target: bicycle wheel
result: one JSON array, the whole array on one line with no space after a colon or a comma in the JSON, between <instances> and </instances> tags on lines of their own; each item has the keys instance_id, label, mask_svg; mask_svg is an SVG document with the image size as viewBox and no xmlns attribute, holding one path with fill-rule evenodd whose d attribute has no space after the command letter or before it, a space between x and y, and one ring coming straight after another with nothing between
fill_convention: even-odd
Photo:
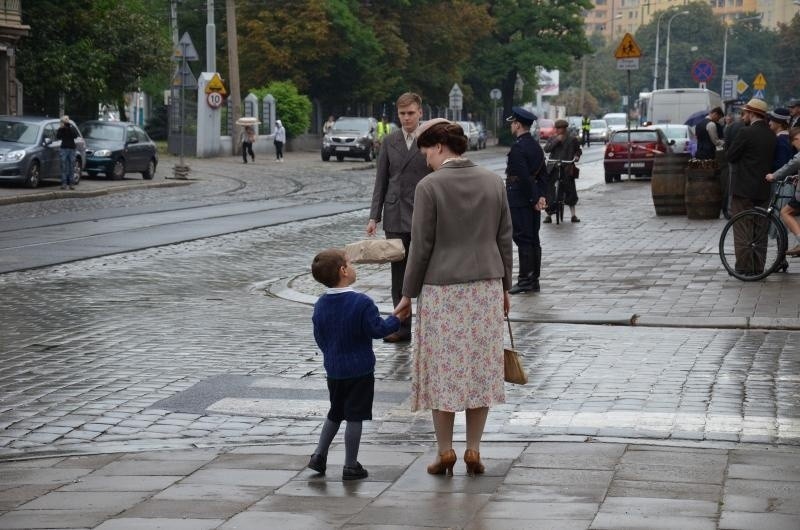
<instances>
[{"instance_id":1,"label":"bicycle wheel","mask_svg":"<svg viewBox=\"0 0 800 530\"><path fill-rule=\"evenodd\" d=\"M787 244L786 232L779 220L773 215L762 209L742 211L730 219L725 226L720 237L719 252L722 263L729 274L742 281L756 281L764 278L773 272L784 263Z\"/></svg>"},{"instance_id":2,"label":"bicycle wheel","mask_svg":"<svg viewBox=\"0 0 800 530\"><path fill-rule=\"evenodd\" d=\"M555 184L554 194L555 200L555 205L554 211L556 219L556 224L560 224L563 219L563 209L562 184L560 177L556 179Z\"/></svg>"}]
</instances>

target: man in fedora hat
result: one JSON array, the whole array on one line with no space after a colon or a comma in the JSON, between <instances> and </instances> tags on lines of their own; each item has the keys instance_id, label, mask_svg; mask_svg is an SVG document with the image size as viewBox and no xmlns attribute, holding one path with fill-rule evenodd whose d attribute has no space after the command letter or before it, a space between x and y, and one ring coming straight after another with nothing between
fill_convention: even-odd
<instances>
[{"instance_id":1,"label":"man in fedora hat","mask_svg":"<svg viewBox=\"0 0 800 530\"><path fill-rule=\"evenodd\" d=\"M742 118L747 126L739 131L728 152L728 161L736 166L734 179L731 183L731 196L730 213L732 217L740 212L757 206L766 207L770 196L770 185L764 177L771 172L776 142L775 134L769 129L767 122L767 104L763 100L752 98L742 109ZM735 230L734 237L736 248L736 269L746 273L754 274L762 272L764 266L763 259L752 260L753 253L740 245L745 234ZM758 247L765 250L767 241L758 242ZM763 256L764 252L759 252L755 254Z\"/></svg>"},{"instance_id":2,"label":"man in fedora hat","mask_svg":"<svg viewBox=\"0 0 800 530\"><path fill-rule=\"evenodd\" d=\"M546 206L547 185L543 151L540 145L531 135L530 128L537 117L522 107L515 106L506 121L510 123L511 132L516 139L507 156L506 179L506 188L512 220L512 238L518 249L519 266L517 283L509 290L509 294L516 294L540 291L541 247L539 237L541 212Z\"/></svg>"}]
</instances>

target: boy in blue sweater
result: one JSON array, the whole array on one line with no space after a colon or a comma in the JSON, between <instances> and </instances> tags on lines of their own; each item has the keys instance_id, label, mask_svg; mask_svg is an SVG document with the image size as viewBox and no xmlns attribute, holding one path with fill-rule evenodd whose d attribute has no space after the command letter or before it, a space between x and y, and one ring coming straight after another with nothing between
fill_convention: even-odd
<instances>
[{"instance_id":1,"label":"boy in blue sweater","mask_svg":"<svg viewBox=\"0 0 800 530\"><path fill-rule=\"evenodd\" d=\"M312 320L315 340L323 353L331 406L321 432L319 443L307 466L321 474L325 474L328 449L343 419L347 421L345 433L345 463L343 469L343 480L355 480L367 477L368 473L357 460L363 420L371 420L374 389L374 375L375 357L372 346L372 340L381 338L400 329L400 320L394 315L381 319L377 306L370 297L355 291L350 287L356 280L356 271L341 249L329 249L317 254L312 263L312 276L328 288L315 304Z\"/></svg>"}]
</instances>

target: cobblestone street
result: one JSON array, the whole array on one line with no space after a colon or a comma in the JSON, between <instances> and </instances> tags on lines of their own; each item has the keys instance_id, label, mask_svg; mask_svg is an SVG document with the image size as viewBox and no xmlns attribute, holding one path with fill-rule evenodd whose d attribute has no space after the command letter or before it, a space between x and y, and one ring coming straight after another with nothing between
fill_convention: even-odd
<instances>
[{"instance_id":1,"label":"cobblestone street","mask_svg":"<svg viewBox=\"0 0 800 530\"><path fill-rule=\"evenodd\" d=\"M362 239L368 211L360 211L43 268L0 275L3 325L0 334L0 456L5 458L147 451L203 448L203 466L233 448L255 444L270 446L298 444L297 468L302 469L308 444L314 443L327 408L324 369L310 330L311 304L321 290L309 277L309 261L318 250ZM777 273L760 282L744 283L727 276L720 263L716 244L724 222L654 216L648 181L625 181L581 191L580 224L542 225L543 258L542 293L512 298L512 317L517 349L524 353L531 383L522 387L507 385L507 404L491 409L485 437L500 457L536 462L536 442L583 441L671 444L721 453L741 447L778 447L794 450L800 443L800 260L791 260L788 273ZM195 161L199 181L189 186L1 206L0 219L18 222L54 213L79 215L122 207L135 209L288 197L309 201L369 201L374 171L354 164L322 164L306 154L276 169L236 165L230 160ZM391 444L433 445L429 413L411 413L407 404L411 348L376 341L377 369L375 421L365 424L366 453ZM384 310L390 310L388 266L361 265L357 287L374 297ZM508 490L515 483L530 483L524 470L512 471L493 499L537 495L535 488ZM722 474L729 462L701 459ZM456 439L464 440L463 417L457 416ZM592 517L596 528L623 527ZM615 459L642 457L611 449ZM422 450L395 465L410 466ZM597 164L582 171L602 171Z\"/></svg>"}]
</instances>

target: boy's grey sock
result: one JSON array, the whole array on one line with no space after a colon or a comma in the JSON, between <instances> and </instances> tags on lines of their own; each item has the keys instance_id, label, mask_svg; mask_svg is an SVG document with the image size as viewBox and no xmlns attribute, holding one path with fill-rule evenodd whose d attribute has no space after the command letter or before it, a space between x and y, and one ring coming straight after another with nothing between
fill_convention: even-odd
<instances>
[{"instance_id":1,"label":"boy's grey sock","mask_svg":"<svg viewBox=\"0 0 800 530\"><path fill-rule=\"evenodd\" d=\"M347 421L345 433L345 466L354 466L357 464L357 460L362 430L362 421Z\"/></svg>"},{"instance_id":2,"label":"boy's grey sock","mask_svg":"<svg viewBox=\"0 0 800 530\"><path fill-rule=\"evenodd\" d=\"M325 419L322 429L319 442L317 447L315 453L326 457L330 446L340 426L340 422L334 422L327 418Z\"/></svg>"}]
</instances>

